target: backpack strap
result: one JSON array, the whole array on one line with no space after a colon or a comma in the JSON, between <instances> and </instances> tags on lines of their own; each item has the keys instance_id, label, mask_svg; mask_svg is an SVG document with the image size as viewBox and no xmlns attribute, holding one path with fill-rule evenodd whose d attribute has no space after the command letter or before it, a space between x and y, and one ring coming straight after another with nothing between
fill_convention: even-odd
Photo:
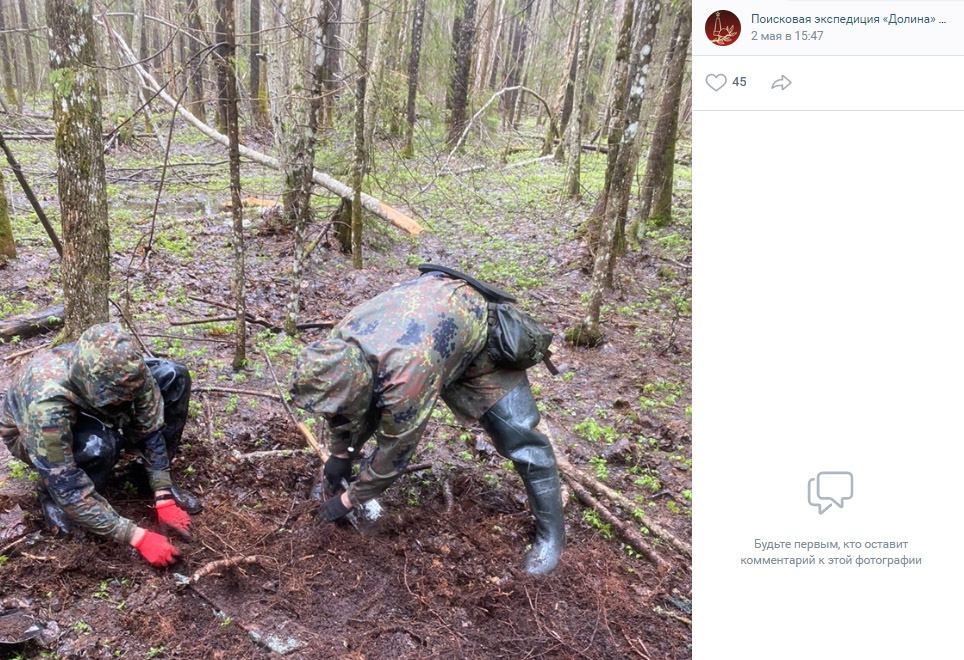
<instances>
[{"instance_id":1,"label":"backpack strap","mask_svg":"<svg viewBox=\"0 0 964 660\"><path fill-rule=\"evenodd\" d=\"M484 296L490 302L499 303L510 302L516 302L517 299L500 289L492 285L480 281L473 277L442 265L423 263L416 268L422 273L439 272L464 281L471 285Z\"/></svg>"}]
</instances>

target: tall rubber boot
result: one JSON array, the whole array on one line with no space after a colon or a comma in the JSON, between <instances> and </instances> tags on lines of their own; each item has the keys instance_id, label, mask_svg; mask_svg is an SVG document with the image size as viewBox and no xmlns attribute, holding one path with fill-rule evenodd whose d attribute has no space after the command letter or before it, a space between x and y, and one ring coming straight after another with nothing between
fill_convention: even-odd
<instances>
[{"instance_id":1,"label":"tall rubber boot","mask_svg":"<svg viewBox=\"0 0 964 660\"><path fill-rule=\"evenodd\" d=\"M528 382L524 380L484 414L480 421L484 429L489 433L499 454L511 460L524 483L536 529L535 538L531 549L527 554L524 565L527 572L534 575L548 574L556 567L565 544L565 529L559 476L552 447L547 437L536 429L540 416Z\"/></svg>"},{"instance_id":2,"label":"tall rubber boot","mask_svg":"<svg viewBox=\"0 0 964 660\"><path fill-rule=\"evenodd\" d=\"M191 390L191 379L188 369L180 364L169 360L156 358L146 358L145 361L159 387L164 403L164 419L165 425L161 432L164 438L169 458L173 459L178 452L182 434L187 420ZM203 506L199 498L190 492L172 484L171 492L176 504L190 514L196 514L203 510Z\"/></svg>"}]
</instances>

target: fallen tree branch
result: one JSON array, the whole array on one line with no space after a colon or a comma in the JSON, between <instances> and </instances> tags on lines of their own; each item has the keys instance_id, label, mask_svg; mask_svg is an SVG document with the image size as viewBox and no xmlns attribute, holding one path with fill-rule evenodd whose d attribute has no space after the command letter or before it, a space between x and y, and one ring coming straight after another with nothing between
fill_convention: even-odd
<instances>
[{"instance_id":1,"label":"fallen tree branch","mask_svg":"<svg viewBox=\"0 0 964 660\"><path fill-rule=\"evenodd\" d=\"M194 388L198 391L205 392L236 394L241 394L279 400L282 398L277 394L270 392L254 390L240 389L212 386L201 386Z\"/></svg>"},{"instance_id":2,"label":"fallen tree branch","mask_svg":"<svg viewBox=\"0 0 964 660\"><path fill-rule=\"evenodd\" d=\"M15 337L25 339L33 336L50 332L59 328L63 325L64 308L62 304L58 304L39 311L10 317L0 321L0 339L6 342L11 340Z\"/></svg>"},{"instance_id":3,"label":"fallen tree branch","mask_svg":"<svg viewBox=\"0 0 964 660\"><path fill-rule=\"evenodd\" d=\"M564 457L560 460L557 452L557 461L560 465L560 469L564 469L566 476L577 480L584 486L593 490L621 507L631 515L638 518L653 534L666 541L680 552L688 556L692 556L692 547L687 543L679 539L648 516L642 507L634 503L630 499L598 480L588 475L574 466Z\"/></svg>"},{"instance_id":4,"label":"fallen tree branch","mask_svg":"<svg viewBox=\"0 0 964 660\"><path fill-rule=\"evenodd\" d=\"M19 163L7 146L4 140L4 136L0 132L0 145L13 172L19 183L56 250L61 259L63 255L63 249L60 241L46 215L24 175Z\"/></svg>"},{"instance_id":5,"label":"fallen tree branch","mask_svg":"<svg viewBox=\"0 0 964 660\"><path fill-rule=\"evenodd\" d=\"M140 76L146 88L157 93L159 98L175 109L180 116L212 140L227 147L229 138L197 118L184 106L177 103L138 61L123 38L108 26L104 27L110 31L117 42L121 52L135 72ZM411 235L418 235L423 229L414 219L383 202L363 192L361 196L363 208L401 229ZM325 173L313 170L312 178L314 182L349 202L354 198L354 190ZM244 145L239 145L239 154L250 160L275 170L282 169L278 159L263 154Z\"/></svg>"},{"instance_id":6,"label":"fallen tree branch","mask_svg":"<svg viewBox=\"0 0 964 660\"><path fill-rule=\"evenodd\" d=\"M41 349L49 347L49 343L22 350L6 356L2 359L5 361L9 361L29 354Z\"/></svg>"},{"instance_id":7,"label":"fallen tree branch","mask_svg":"<svg viewBox=\"0 0 964 660\"><path fill-rule=\"evenodd\" d=\"M232 451L232 458L236 461L246 460L251 461L262 458L285 457L290 457L302 454L310 454L314 451L310 449L282 449L278 450L269 450L257 451L246 453L242 453L235 450Z\"/></svg>"},{"instance_id":8,"label":"fallen tree branch","mask_svg":"<svg viewBox=\"0 0 964 660\"><path fill-rule=\"evenodd\" d=\"M260 563L260 557L256 555L250 556L236 556L229 558L209 562L196 571L182 586L188 586L196 584L202 577L227 568L234 567L244 564L251 564Z\"/></svg>"},{"instance_id":9,"label":"fallen tree branch","mask_svg":"<svg viewBox=\"0 0 964 660\"><path fill-rule=\"evenodd\" d=\"M591 494L575 479L563 471L563 477L581 501L599 513L603 520L619 532L634 550L648 559L656 565L659 571L664 573L668 571L670 567L669 563L649 547L647 543L635 529L617 517L610 510Z\"/></svg>"},{"instance_id":10,"label":"fallen tree branch","mask_svg":"<svg viewBox=\"0 0 964 660\"><path fill-rule=\"evenodd\" d=\"M637 506L630 500L606 485L584 473L570 463L553 438L547 423L543 418L538 427L546 436L553 447L558 468L561 474L581 499L595 508L606 518L607 514L615 519L621 532L627 526L585 489L590 488L608 498L625 509L629 515L637 517L654 535L666 541L679 551L688 556L692 555L691 547L676 537L650 518L641 507ZM642 540L642 536L633 529L627 528L636 538ZM598 510L597 505L603 508ZM585 493L586 498L580 493ZM590 504L589 499L595 504Z\"/></svg>"}]
</instances>

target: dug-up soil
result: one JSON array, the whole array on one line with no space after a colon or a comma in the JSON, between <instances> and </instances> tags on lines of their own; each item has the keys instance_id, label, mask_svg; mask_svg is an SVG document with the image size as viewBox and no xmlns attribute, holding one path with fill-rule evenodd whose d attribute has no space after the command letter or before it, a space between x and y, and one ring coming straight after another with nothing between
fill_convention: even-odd
<instances>
[{"instance_id":1,"label":"dug-up soil","mask_svg":"<svg viewBox=\"0 0 964 660\"><path fill-rule=\"evenodd\" d=\"M479 428L462 426L446 415L434 419L413 462L423 468L404 476L381 498L388 514L371 530L319 524L310 494L319 465L277 400L204 388L276 392L268 364L253 346L243 383L230 369L232 335L215 324L205 328L173 327L174 321L224 313L171 292L176 288L198 297L229 301L231 275L226 215L197 217L188 232L199 257L186 257L160 245L147 268L131 268L130 251L115 251L112 277L125 278L152 294L136 303L141 333L189 337L182 342L151 345L189 365L195 375L195 396L182 451L173 462L174 477L201 496L206 508L195 517L192 539L175 541L183 559L168 571L150 568L133 549L79 533L65 540L45 529L30 477L0 446L0 658L156 658L160 659L345 658L372 660L407 658L567 658L672 660L691 657L690 561L665 544L654 545L671 567L664 572L632 552L573 495L566 498L568 544L558 569L548 577L530 577L520 567L533 530L520 480L496 453ZM626 493L681 539L688 540L691 451L688 424L688 318L680 325L657 306L639 305L665 284L667 264L685 278L685 264L632 254L619 262L616 290L607 295L606 344L596 350L558 346L555 359L564 373L553 377L540 365L529 374L557 444L575 466L591 473L605 463L608 483ZM416 274L418 259L462 265L455 240L448 246L439 224L414 247L402 241L369 254L365 270L352 273L347 258L331 246L319 246L307 271L301 319L337 319L353 305ZM521 296L558 335L583 312L579 295L589 286L575 232L580 218L549 215L516 225L515 245L555 234L565 238L539 252L549 255L540 278ZM249 312L280 323L292 248L290 234L260 232L254 227L249 244ZM37 309L56 301L55 260L39 237L0 273L2 291L34 296ZM129 483L123 462L106 496L121 513L148 527L153 524L148 498ZM51 340L49 334L0 348L0 391L27 357L4 358ZM644 384L683 381L682 397L662 400L664 407L640 411L638 401L658 399ZM240 557L244 562L203 575L191 586L180 586L178 576L189 576L211 562ZM273 354L274 369L284 383L300 342ZM614 431L602 440L573 429L590 416ZM32 641L8 644L24 627L17 622L35 622ZM247 458L244 454L281 449L294 452ZM659 486L648 490L637 485L641 473ZM177 219L158 224L160 233L180 226ZM305 332L305 342L323 336L323 329ZM513 282L495 276L495 282L511 289ZM276 334L267 345L282 346Z\"/></svg>"}]
</instances>

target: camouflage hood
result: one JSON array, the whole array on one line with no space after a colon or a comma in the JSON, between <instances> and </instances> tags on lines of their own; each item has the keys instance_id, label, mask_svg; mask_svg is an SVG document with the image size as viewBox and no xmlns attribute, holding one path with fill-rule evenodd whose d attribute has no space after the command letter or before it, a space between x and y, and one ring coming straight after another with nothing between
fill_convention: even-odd
<instances>
[{"instance_id":1,"label":"camouflage hood","mask_svg":"<svg viewBox=\"0 0 964 660\"><path fill-rule=\"evenodd\" d=\"M132 401L139 389L143 387L149 373L145 362L127 334L117 324L98 324L84 331L73 347L69 378L84 399L97 409L124 404Z\"/></svg>"},{"instance_id":2,"label":"camouflage hood","mask_svg":"<svg viewBox=\"0 0 964 660\"><path fill-rule=\"evenodd\" d=\"M367 411L372 397L372 372L362 352L356 345L332 338L309 345L297 358L291 393L295 404L300 408L323 414L354 416Z\"/></svg>"}]
</instances>

